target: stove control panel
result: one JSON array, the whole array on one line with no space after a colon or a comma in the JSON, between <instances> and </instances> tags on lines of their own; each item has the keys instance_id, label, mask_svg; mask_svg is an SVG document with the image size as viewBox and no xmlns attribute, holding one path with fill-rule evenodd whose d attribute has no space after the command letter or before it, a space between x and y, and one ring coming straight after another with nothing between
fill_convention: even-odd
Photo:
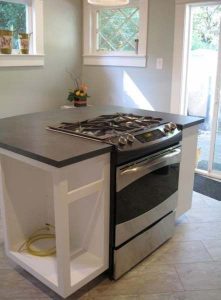
<instances>
[{"instance_id":1,"label":"stove control panel","mask_svg":"<svg viewBox=\"0 0 221 300\"><path fill-rule=\"evenodd\" d=\"M166 134L162 131L159 129L154 129L156 130L149 131L136 136L136 139L142 143L152 142L156 140L160 139L166 136Z\"/></svg>"},{"instance_id":2,"label":"stove control panel","mask_svg":"<svg viewBox=\"0 0 221 300\"><path fill-rule=\"evenodd\" d=\"M176 124L171 122L163 125L158 126L157 128L146 130L145 129L139 133L126 133L121 135L116 139L112 142L116 145L118 145L118 149L122 151L127 150L129 150L133 148L139 148L142 144L144 147L147 143L151 145L152 144L160 143L160 142L171 138L175 136L180 133L180 130L178 129Z\"/></svg>"}]
</instances>

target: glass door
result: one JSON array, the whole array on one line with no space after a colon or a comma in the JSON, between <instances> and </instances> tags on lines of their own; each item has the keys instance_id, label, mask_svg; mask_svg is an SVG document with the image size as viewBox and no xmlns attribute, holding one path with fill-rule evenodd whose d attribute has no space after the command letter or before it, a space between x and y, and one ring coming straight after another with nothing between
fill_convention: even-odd
<instances>
[{"instance_id":1,"label":"glass door","mask_svg":"<svg viewBox=\"0 0 221 300\"><path fill-rule=\"evenodd\" d=\"M200 127L198 139L197 160L197 171L215 177L221 177L221 107L220 103L221 63L221 48L220 44L221 40L220 36L221 28L220 24L221 18L221 6L219 1L217 4L199 4L189 5L189 27L188 48L185 93L183 109L185 114L192 116L205 117L205 122Z\"/></svg>"},{"instance_id":2,"label":"glass door","mask_svg":"<svg viewBox=\"0 0 221 300\"><path fill-rule=\"evenodd\" d=\"M210 159L209 172L219 177L221 177L221 38L220 36L220 41L218 59L218 70L217 74L216 91L215 97L214 112L214 118L212 134L211 149L210 155Z\"/></svg>"}]
</instances>

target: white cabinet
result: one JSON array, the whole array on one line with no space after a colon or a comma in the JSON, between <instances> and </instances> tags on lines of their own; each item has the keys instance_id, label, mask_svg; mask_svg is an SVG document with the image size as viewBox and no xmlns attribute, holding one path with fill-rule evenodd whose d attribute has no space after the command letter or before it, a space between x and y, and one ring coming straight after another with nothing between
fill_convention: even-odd
<instances>
[{"instance_id":1,"label":"white cabinet","mask_svg":"<svg viewBox=\"0 0 221 300\"><path fill-rule=\"evenodd\" d=\"M4 232L6 254L13 260L53 290L63 297L67 297L109 268L109 239L110 181L110 154L106 154L93 158L62 168L56 168L0 148L1 175L0 186L1 204ZM182 152L178 197L178 205L176 214L177 218L191 208L194 173L196 157L198 126L194 126L183 130ZM35 231L42 227L47 223L54 225L56 233L56 255L47 257L39 257L31 255L24 251L19 251L20 246Z\"/></svg>"},{"instance_id":2,"label":"white cabinet","mask_svg":"<svg viewBox=\"0 0 221 300\"><path fill-rule=\"evenodd\" d=\"M178 203L176 213L176 219L190 209L192 204L192 199L194 180L194 173L196 165L197 142L197 140L199 125L198 125L183 129L182 150L182 154L180 168L179 182L178 193Z\"/></svg>"},{"instance_id":3,"label":"white cabinet","mask_svg":"<svg viewBox=\"0 0 221 300\"><path fill-rule=\"evenodd\" d=\"M110 158L108 154L93 158L59 169L2 149L0 150L1 168L1 204L5 241L6 254L17 263L53 290L63 297L67 297L103 272L108 269L109 257L109 202ZM45 223L54 224L56 232L56 256L40 257L31 255L24 251L20 252L18 250L23 242L35 231L45 225Z\"/></svg>"}]
</instances>

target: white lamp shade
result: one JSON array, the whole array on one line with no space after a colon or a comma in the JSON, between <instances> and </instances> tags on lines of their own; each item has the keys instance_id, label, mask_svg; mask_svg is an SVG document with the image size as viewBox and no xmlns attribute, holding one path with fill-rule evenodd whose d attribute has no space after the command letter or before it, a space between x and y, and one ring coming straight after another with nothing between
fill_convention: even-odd
<instances>
[{"instance_id":1,"label":"white lamp shade","mask_svg":"<svg viewBox=\"0 0 221 300\"><path fill-rule=\"evenodd\" d=\"M120 6L127 5L129 2L129 0L88 0L88 3L93 5L108 6Z\"/></svg>"}]
</instances>

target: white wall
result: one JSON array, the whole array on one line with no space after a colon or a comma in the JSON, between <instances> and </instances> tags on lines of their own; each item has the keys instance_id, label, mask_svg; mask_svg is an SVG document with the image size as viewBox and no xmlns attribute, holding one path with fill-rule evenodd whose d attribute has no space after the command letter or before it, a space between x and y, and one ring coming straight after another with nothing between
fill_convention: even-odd
<instances>
[{"instance_id":1,"label":"white wall","mask_svg":"<svg viewBox=\"0 0 221 300\"><path fill-rule=\"evenodd\" d=\"M146 108L163 111L170 111L171 84L172 76L173 43L174 29L175 7L175 0L149 0L148 45L148 68L110 67L84 66L83 71L84 80L89 86L89 92L91 95L90 102L93 104L111 104L136 107ZM164 67L162 71L156 70L156 58L164 58Z\"/></svg>"},{"instance_id":2,"label":"white wall","mask_svg":"<svg viewBox=\"0 0 221 300\"><path fill-rule=\"evenodd\" d=\"M73 85L65 70L68 68L78 74L82 71L82 51L81 47L82 41L82 0L44 0L45 55L45 67L13 68L0 68L0 118L14 115L46 110L58 107L65 103L68 89ZM91 96L89 101L94 104L114 104L153 109L163 111L170 111L170 105L172 66L173 41L175 5L175 0L149 0L148 48L148 68L93 67L83 66L83 73L84 80L89 86L89 92ZM156 70L155 65L157 56L164 58L164 68L162 71Z\"/></svg>"},{"instance_id":3,"label":"white wall","mask_svg":"<svg viewBox=\"0 0 221 300\"><path fill-rule=\"evenodd\" d=\"M44 37L45 45L45 67L39 67L4 68L0 68L0 118L14 115L46 110L58 107L64 103L67 96L68 89L71 87L72 83L66 72L66 68L73 71L78 75L81 71L81 46L82 24L82 0L44 0L44 29L45 33Z\"/></svg>"}]
</instances>

